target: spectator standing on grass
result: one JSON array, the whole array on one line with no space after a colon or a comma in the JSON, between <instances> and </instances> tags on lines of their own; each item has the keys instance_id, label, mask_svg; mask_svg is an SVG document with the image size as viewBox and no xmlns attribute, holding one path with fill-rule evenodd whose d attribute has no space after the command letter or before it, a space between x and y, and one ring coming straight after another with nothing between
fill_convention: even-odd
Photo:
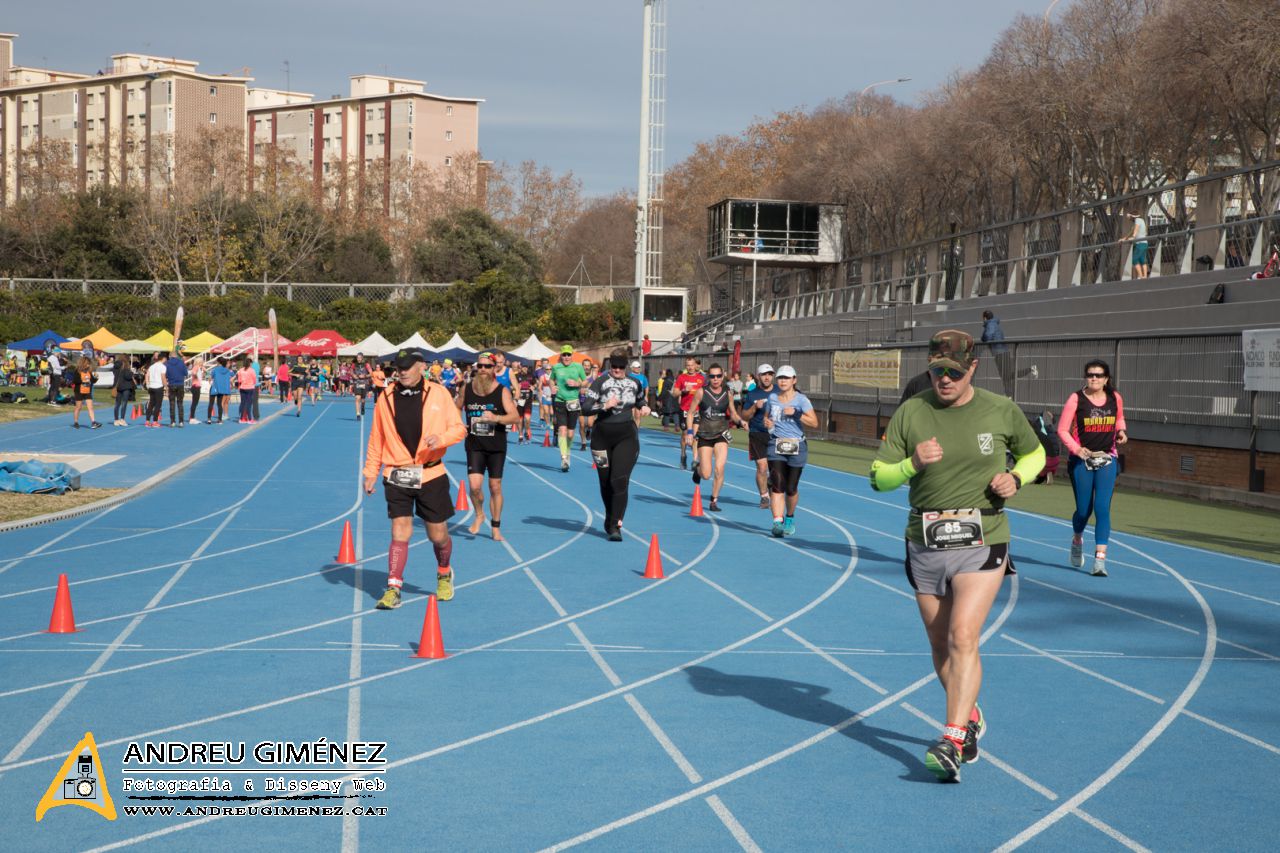
<instances>
[{"instance_id":1,"label":"spectator standing on grass","mask_svg":"<svg viewBox=\"0 0 1280 853\"><path fill-rule=\"evenodd\" d=\"M59 352L55 347L47 356L49 382L48 391L45 402L50 405L56 405L62 381L63 366Z\"/></svg>"},{"instance_id":2,"label":"spectator standing on grass","mask_svg":"<svg viewBox=\"0 0 1280 853\"><path fill-rule=\"evenodd\" d=\"M135 378L127 356L118 355L114 363L113 392L115 397L113 426L127 426L128 405L134 400Z\"/></svg>"}]
</instances>

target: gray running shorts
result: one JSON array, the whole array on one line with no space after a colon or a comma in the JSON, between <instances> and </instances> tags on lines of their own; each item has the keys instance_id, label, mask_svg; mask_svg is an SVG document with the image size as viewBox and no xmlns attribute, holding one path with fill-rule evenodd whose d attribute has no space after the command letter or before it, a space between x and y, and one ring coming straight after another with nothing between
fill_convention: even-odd
<instances>
[{"instance_id":1,"label":"gray running shorts","mask_svg":"<svg viewBox=\"0 0 1280 853\"><path fill-rule=\"evenodd\" d=\"M1002 570L1006 574L1016 573L1009 557L1007 543L972 548L937 550L906 540L905 570L908 581L916 592L944 597L947 593L952 578L958 573Z\"/></svg>"}]
</instances>

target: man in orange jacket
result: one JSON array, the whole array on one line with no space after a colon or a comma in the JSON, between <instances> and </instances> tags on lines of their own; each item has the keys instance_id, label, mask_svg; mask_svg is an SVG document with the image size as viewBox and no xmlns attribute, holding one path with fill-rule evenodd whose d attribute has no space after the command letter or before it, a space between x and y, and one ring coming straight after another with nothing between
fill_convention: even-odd
<instances>
[{"instance_id":1,"label":"man in orange jacket","mask_svg":"<svg viewBox=\"0 0 1280 853\"><path fill-rule=\"evenodd\" d=\"M453 597L452 543L447 523L454 511L443 461L446 448L465 439L467 433L449 392L437 384L424 381L425 361L420 350L402 349L394 359L399 379L376 398L363 475L365 492L372 495L379 473L384 475L384 489L393 538L388 553L388 586L376 607L393 610L401 604L401 590L415 514L423 519L437 559L437 598L446 602Z\"/></svg>"}]
</instances>

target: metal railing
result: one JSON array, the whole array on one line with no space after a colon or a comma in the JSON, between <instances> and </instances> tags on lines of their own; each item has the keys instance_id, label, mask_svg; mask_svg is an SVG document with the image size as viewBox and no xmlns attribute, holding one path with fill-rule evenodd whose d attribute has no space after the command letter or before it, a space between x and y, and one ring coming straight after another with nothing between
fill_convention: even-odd
<instances>
[{"instance_id":1,"label":"metal railing","mask_svg":"<svg viewBox=\"0 0 1280 853\"><path fill-rule=\"evenodd\" d=\"M1140 212L1151 221L1146 238L1150 276L1180 275L1208 268L1257 266L1265 262L1268 248L1280 233L1280 161L1203 176L1065 210L971 229L844 260L843 286L805 293L762 291L760 302L736 311L737 322L773 322L1039 290L1068 288L1129 279L1133 274L1130 210ZM709 328L725 321L725 317L711 317L703 323ZM1262 188L1260 200L1247 191L1246 186Z\"/></svg>"},{"instance_id":2,"label":"metal railing","mask_svg":"<svg viewBox=\"0 0 1280 853\"><path fill-rule=\"evenodd\" d=\"M1026 339L1006 341L1007 351L1000 356L980 344L975 385L1012 397L1026 412L1052 411L1056 416L1069 395L1082 387L1083 366L1089 359L1100 358L1108 362L1129 423L1246 430L1252 426L1251 393L1244 389L1242 339L1238 334L1151 335L1084 339ZM752 347L741 352L741 372L743 380L761 362L792 365L798 373L798 386L821 409L831 409L835 402L862 404L870 411L881 406L886 416L891 413L907 383L926 369L927 342L900 344L901 364L897 388L874 389L833 383L831 369L833 352L839 350L884 353L889 347L823 347L787 350ZM1257 392L1259 430L1280 433L1280 392ZM666 354L648 358L651 383L668 367L677 373L684 367L680 355ZM701 356L703 368L716 361L728 368L732 354L719 352Z\"/></svg>"}]
</instances>

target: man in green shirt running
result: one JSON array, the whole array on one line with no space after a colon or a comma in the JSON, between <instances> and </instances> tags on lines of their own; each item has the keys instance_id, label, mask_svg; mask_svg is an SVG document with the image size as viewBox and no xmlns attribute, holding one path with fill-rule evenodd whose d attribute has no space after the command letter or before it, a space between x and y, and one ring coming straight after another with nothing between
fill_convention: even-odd
<instances>
[{"instance_id":1,"label":"man in green shirt running","mask_svg":"<svg viewBox=\"0 0 1280 853\"><path fill-rule=\"evenodd\" d=\"M977 703L983 673L978 649L982 627L1006 574L1015 571L1009 555L1010 531L1003 504L1029 479L1033 479L1044 466L1045 453L1024 415L1010 399L972 386L977 365L971 336L961 331L945 330L931 339L928 370L933 387L903 402L892 417L871 470L872 489L886 492L910 482L905 566L931 646L934 667L946 693L946 726L940 741L926 752L925 765L942 781L960 781L960 764L978 760L977 740L985 731L985 721ZM1007 452L1017 461L1011 471L1006 471Z\"/></svg>"},{"instance_id":2,"label":"man in green shirt running","mask_svg":"<svg viewBox=\"0 0 1280 853\"><path fill-rule=\"evenodd\" d=\"M551 367L551 376L555 385L554 408L554 422L557 430L558 444L561 456L561 469L563 473L569 470L569 452L573 437L581 411L581 404L579 400L580 389L587 385L585 370L580 363L573 362L573 347L565 344L561 349L559 363Z\"/></svg>"}]
</instances>

